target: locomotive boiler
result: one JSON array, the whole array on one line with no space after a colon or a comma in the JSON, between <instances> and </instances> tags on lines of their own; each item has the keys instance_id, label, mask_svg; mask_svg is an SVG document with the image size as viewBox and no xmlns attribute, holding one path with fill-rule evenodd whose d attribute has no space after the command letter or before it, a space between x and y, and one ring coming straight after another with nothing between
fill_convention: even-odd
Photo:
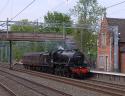
<instances>
[{"instance_id":1,"label":"locomotive boiler","mask_svg":"<svg viewBox=\"0 0 125 96\"><path fill-rule=\"evenodd\" d=\"M22 62L25 68L29 69L38 70L45 72L54 74L63 76L72 77L77 77L75 76L80 77L78 76L83 77L84 77L88 75L89 71L89 70L86 65L85 63L84 65L84 54L77 50L58 50L50 52L45 52L29 53L24 55L22 59Z\"/></svg>"}]
</instances>

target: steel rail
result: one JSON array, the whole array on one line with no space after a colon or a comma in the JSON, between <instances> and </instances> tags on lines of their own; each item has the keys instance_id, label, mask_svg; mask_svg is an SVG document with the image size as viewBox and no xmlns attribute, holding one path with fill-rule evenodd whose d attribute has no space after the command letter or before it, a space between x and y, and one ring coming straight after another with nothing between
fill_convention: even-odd
<instances>
[{"instance_id":1,"label":"steel rail","mask_svg":"<svg viewBox=\"0 0 125 96\"><path fill-rule=\"evenodd\" d=\"M95 84L90 84L89 82L79 81L81 80L76 80L68 78L57 76L52 75L44 73L36 72L29 70L31 71L27 70L24 70L26 71L19 69L21 70L17 69L19 70L15 70L17 71L30 74L36 76L49 79L56 81L61 82L75 86L79 87L80 88L84 88L90 90L99 92L115 96L123 96L124 93L125 95L125 91L124 90L120 90L116 88L113 88L106 86Z\"/></svg>"},{"instance_id":2,"label":"steel rail","mask_svg":"<svg viewBox=\"0 0 125 96\"><path fill-rule=\"evenodd\" d=\"M105 82L105 83L110 85L107 86L103 85L104 83L100 85L98 83L97 85L97 81L95 84L90 82L91 81L83 80L77 80L63 77L52 75L46 73L38 72L30 70L21 69L17 68L16 70L16 68L13 70L20 72L25 73L36 76L49 79L59 82L63 82L63 83L72 85L77 87L86 89L94 91L103 93L115 96L123 96L124 93L125 95L125 90L120 90L123 88L119 89L118 90L118 86L117 84L113 84L113 86L110 82L110 84ZM125 86L121 86L124 88L125 88Z\"/></svg>"},{"instance_id":3,"label":"steel rail","mask_svg":"<svg viewBox=\"0 0 125 96\"><path fill-rule=\"evenodd\" d=\"M8 74L15 77L26 81L32 83L30 84L34 84L38 86L38 87L42 87L46 89L54 92L58 94L62 94L62 96L72 96L70 95L65 93L52 88L39 84L30 80L28 80L19 76L15 75L11 73L6 72L2 70L0 70L0 71L5 73L6 74ZM40 92L37 90L31 87L27 86L25 86L27 85L22 83L22 82L17 81L12 78L10 78L8 79L10 79L24 86L25 87L26 87L32 90L45 96L49 96L45 94L46 93ZM7 79L8 77L7 75L6 77ZM6 75L4 75L4 76L5 76Z\"/></svg>"},{"instance_id":4,"label":"steel rail","mask_svg":"<svg viewBox=\"0 0 125 96\"><path fill-rule=\"evenodd\" d=\"M13 96L17 96L13 91L6 86L0 82L0 86L3 88Z\"/></svg>"}]
</instances>

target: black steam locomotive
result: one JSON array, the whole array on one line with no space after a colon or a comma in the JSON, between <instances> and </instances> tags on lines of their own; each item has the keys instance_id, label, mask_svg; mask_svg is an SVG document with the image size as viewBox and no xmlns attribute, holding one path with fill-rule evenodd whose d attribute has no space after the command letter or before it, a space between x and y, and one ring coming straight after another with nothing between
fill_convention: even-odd
<instances>
[{"instance_id":1,"label":"black steam locomotive","mask_svg":"<svg viewBox=\"0 0 125 96\"><path fill-rule=\"evenodd\" d=\"M22 61L23 64L26 69L38 70L44 72L50 73L63 76L72 77L78 76L82 77L86 77L88 75L89 71L89 70L86 65L85 63L84 65L84 57L83 53L79 52L81 51L75 50L55 50L57 51L47 52L42 52L28 53L23 56Z\"/></svg>"}]
</instances>

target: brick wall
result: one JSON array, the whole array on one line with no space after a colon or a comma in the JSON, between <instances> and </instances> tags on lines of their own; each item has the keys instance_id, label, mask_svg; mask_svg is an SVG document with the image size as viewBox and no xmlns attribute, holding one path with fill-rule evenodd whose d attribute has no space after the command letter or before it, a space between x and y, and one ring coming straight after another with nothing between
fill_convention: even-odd
<instances>
[{"instance_id":1,"label":"brick wall","mask_svg":"<svg viewBox=\"0 0 125 96\"><path fill-rule=\"evenodd\" d=\"M106 71L111 71L112 69L112 64L111 66L112 62L110 61L114 61L110 59L113 59L110 57L114 55L110 55L114 52L110 50L112 49L111 48L110 43L111 45L110 40L110 32L108 30L108 26L109 28L106 18L104 18L101 24L101 29L98 35L98 51L97 66L99 70L101 70L99 69ZM104 46L102 46L102 37L104 37L100 35L104 33L106 37L105 40L106 38L106 45ZM104 64L100 64L101 60L103 62L101 63L105 63ZM104 61L99 59L102 58L104 59Z\"/></svg>"}]
</instances>

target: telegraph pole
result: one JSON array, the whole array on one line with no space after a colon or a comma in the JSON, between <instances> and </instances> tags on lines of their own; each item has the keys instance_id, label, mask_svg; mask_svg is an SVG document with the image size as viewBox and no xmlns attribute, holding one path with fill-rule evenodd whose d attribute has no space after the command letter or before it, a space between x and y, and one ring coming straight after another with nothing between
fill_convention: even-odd
<instances>
[{"instance_id":1,"label":"telegraph pole","mask_svg":"<svg viewBox=\"0 0 125 96\"><path fill-rule=\"evenodd\" d=\"M63 45L64 43L63 47L65 47L66 37L65 27L65 23L63 23L63 38L64 42Z\"/></svg>"},{"instance_id":2,"label":"telegraph pole","mask_svg":"<svg viewBox=\"0 0 125 96\"><path fill-rule=\"evenodd\" d=\"M8 23L9 19L7 17L6 27L7 25L7 39L8 37Z\"/></svg>"}]
</instances>

